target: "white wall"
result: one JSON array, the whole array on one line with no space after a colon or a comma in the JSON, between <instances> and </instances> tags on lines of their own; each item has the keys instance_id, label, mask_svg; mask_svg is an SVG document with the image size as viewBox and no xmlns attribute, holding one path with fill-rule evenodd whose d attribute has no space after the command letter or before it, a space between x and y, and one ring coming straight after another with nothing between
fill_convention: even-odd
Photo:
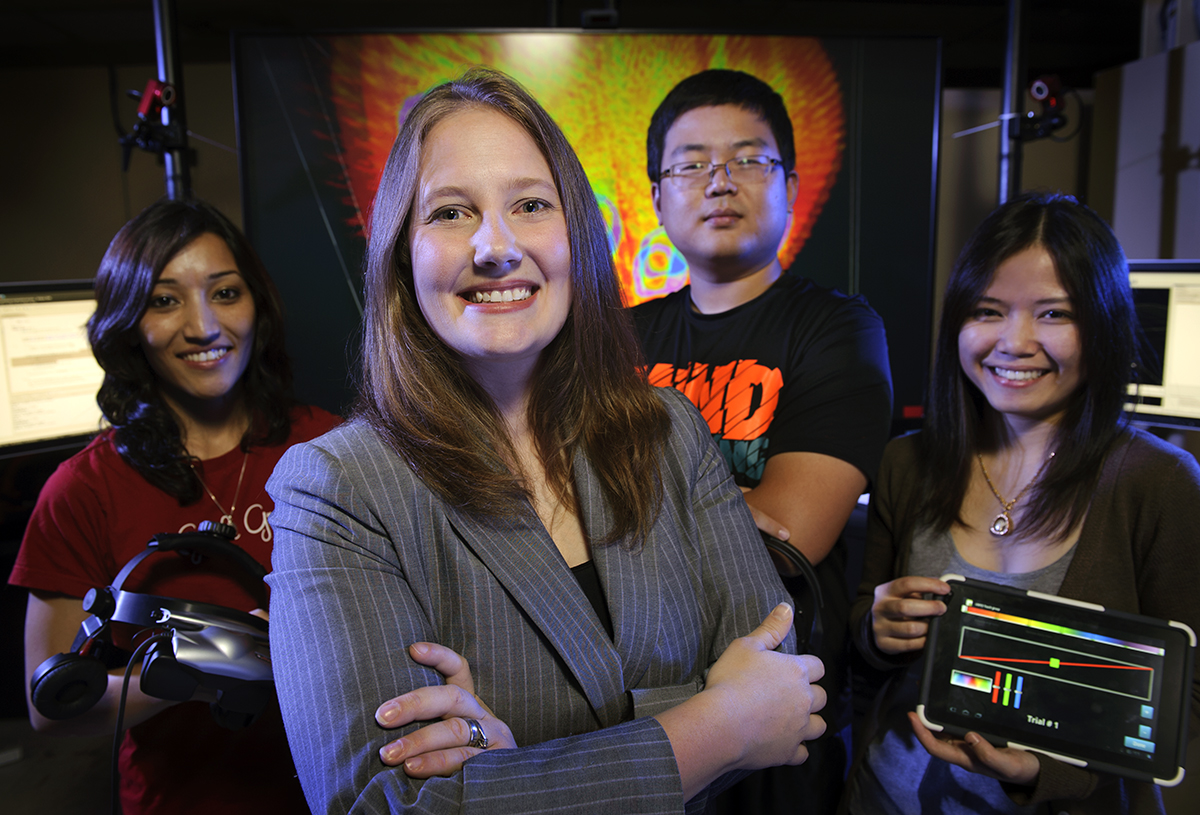
<instances>
[{"instance_id":1,"label":"white wall","mask_svg":"<svg viewBox=\"0 0 1200 815\"><path fill-rule=\"evenodd\" d=\"M1200 41L1187 46L1130 63L1120 68L1119 122L1116 147L1113 216L1113 226L1129 258L1200 258ZM1177 76L1172 80L1172 61L1176 63Z\"/></svg>"}]
</instances>

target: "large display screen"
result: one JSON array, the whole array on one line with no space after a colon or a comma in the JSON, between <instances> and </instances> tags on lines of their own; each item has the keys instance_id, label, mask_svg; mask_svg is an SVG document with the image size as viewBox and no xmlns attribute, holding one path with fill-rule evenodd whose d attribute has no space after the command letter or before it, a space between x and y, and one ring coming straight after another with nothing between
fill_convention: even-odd
<instances>
[{"instance_id":1,"label":"large display screen","mask_svg":"<svg viewBox=\"0 0 1200 815\"><path fill-rule=\"evenodd\" d=\"M525 85L556 119L581 158L607 222L617 272L629 305L674 291L687 283L687 266L658 224L651 201L645 149L646 130L653 110L677 81L708 67L733 68L757 75L783 95L795 130L800 196L778 255L785 269L851 294L864 293L888 326L899 417L920 415L929 356L936 131L940 78L940 45L934 40L822 39L800 36L559 31L415 32L294 35L246 34L234 40L245 229L279 284L289 311L289 342L298 366L299 397L335 409L334 395L350 398L344 371L357 366L352 345L361 321L361 265L369 213L379 176L403 117L425 90L479 64L503 70Z\"/></svg>"}]
</instances>

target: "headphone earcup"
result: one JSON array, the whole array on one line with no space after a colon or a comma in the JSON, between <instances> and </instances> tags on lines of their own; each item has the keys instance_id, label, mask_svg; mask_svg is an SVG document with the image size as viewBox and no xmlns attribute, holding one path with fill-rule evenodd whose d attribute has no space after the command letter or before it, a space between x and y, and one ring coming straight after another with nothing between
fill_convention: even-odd
<instances>
[{"instance_id":1,"label":"headphone earcup","mask_svg":"<svg viewBox=\"0 0 1200 815\"><path fill-rule=\"evenodd\" d=\"M68 719L85 713L97 704L107 691L108 677L105 665L98 659L72 652L55 655L44 661L35 671L31 679L31 700L36 710L47 719L56 720Z\"/></svg>"}]
</instances>

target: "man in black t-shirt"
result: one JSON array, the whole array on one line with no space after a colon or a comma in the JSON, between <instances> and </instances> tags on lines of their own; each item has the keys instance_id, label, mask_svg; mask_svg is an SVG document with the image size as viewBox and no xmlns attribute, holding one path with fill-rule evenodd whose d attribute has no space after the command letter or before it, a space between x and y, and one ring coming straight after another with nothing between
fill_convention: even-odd
<instances>
[{"instance_id":1,"label":"man in black t-shirt","mask_svg":"<svg viewBox=\"0 0 1200 815\"><path fill-rule=\"evenodd\" d=\"M671 241L687 260L691 284L678 292L636 307L633 312L654 384L680 389L701 409L761 530L792 543L816 565L823 592L825 687L831 699L825 713L832 731L838 725L838 696L844 685L844 643L849 601L845 580L845 554L839 538L857 500L874 477L890 427L892 392L883 323L861 296L849 297L783 271L777 256L799 188L791 123L781 97L759 79L738 71L708 70L681 81L653 114L647 139L648 167L655 210ZM755 774L720 797L720 812L833 812L840 792L843 764L840 745L828 736L810 748L810 760L799 768L780 768ZM804 584L791 580L788 586L801 595Z\"/></svg>"}]
</instances>

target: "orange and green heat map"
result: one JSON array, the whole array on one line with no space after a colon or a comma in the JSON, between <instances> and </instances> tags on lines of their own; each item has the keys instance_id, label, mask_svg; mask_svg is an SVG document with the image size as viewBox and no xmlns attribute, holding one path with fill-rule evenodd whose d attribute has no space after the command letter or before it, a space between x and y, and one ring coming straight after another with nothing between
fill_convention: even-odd
<instances>
[{"instance_id":1,"label":"orange and green heat map","mask_svg":"<svg viewBox=\"0 0 1200 815\"><path fill-rule=\"evenodd\" d=\"M334 112L338 125L338 146L345 177L335 182L357 214L352 225L364 230L377 182L403 117L426 89L461 74L468 66L485 65L505 71L527 87L562 127L587 172L609 228L610 243L627 302L631 305L677 290L687 283L687 266L659 226L651 202L645 150L646 130L655 107L679 80L709 67L744 70L767 82L784 97L795 131L799 194L790 226L778 252L784 268L789 267L809 236L840 168L845 138L845 117L839 80L820 41L812 38L743 36L633 35L536 33L488 34L377 34L329 39Z\"/></svg>"}]
</instances>

